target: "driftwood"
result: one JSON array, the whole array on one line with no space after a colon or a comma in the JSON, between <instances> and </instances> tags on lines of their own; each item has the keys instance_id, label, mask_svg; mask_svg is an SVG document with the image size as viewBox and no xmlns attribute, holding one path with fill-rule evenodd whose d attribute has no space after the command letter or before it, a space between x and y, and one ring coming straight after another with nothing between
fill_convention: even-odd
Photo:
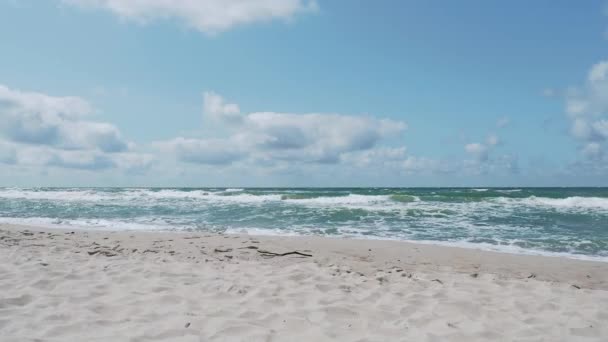
<instances>
[{"instance_id":1,"label":"driftwood","mask_svg":"<svg viewBox=\"0 0 608 342\"><path fill-rule=\"evenodd\" d=\"M257 251L265 257L275 257L279 256L279 257L291 255L299 255L305 257L312 257L312 255L303 253L297 251L293 251L284 253L279 253L271 252L266 250L262 250L258 249Z\"/></svg>"},{"instance_id":2,"label":"driftwood","mask_svg":"<svg viewBox=\"0 0 608 342\"><path fill-rule=\"evenodd\" d=\"M106 256L107 257L112 257L117 255L118 254L111 250L96 249L98 250L89 251L88 254L92 256L93 255L97 255L97 254Z\"/></svg>"}]
</instances>

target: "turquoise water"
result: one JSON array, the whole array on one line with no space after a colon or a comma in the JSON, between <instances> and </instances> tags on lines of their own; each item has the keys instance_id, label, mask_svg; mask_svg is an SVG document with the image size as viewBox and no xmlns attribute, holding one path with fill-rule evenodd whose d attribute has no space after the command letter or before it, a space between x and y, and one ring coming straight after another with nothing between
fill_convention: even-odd
<instances>
[{"instance_id":1,"label":"turquoise water","mask_svg":"<svg viewBox=\"0 0 608 342\"><path fill-rule=\"evenodd\" d=\"M11 223L61 227L79 227L99 229L154 230L200 230L233 233L341 236L364 238L408 240L521 253L565 255L570 257L598 259L608 261L608 188L492 188L484 189L462 188L281 188L277 189L173 188L0 188L0 223Z\"/></svg>"}]
</instances>

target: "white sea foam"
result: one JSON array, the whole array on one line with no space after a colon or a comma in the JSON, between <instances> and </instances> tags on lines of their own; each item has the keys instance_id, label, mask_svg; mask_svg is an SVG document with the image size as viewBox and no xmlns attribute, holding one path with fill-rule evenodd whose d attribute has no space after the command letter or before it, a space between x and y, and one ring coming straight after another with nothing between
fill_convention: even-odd
<instances>
[{"instance_id":1,"label":"white sea foam","mask_svg":"<svg viewBox=\"0 0 608 342\"><path fill-rule=\"evenodd\" d=\"M535 249L527 249L511 244L503 245L505 244L497 245L486 243L477 243L469 242L464 240L460 241L444 241L422 240L399 240L413 243L426 244L470 249L474 249L504 253L542 256L555 257L560 257L573 259L608 262L608 256L599 256L585 255L576 253L554 252L546 251Z\"/></svg>"},{"instance_id":2,"label":"white sea foam","mask_svg":"<svg viewBox=\"0 0 608 342\"><path fill-rule=\"evenodd\" d=\"M505 204L516 204L535 207L541 206L546 207L550 207L566 209L597 209L608 210L608 198L594 197L584 197L576 196L564 198L551 198L531 196L526 198L512 198L500 197L495 199L495 201Z\"/></svg>"},{"instance_id":3,"label":"white sea foam","mask_svg":"<svg viewBox=\"0 0 608 342\"><path fill-rule=\"evenodd\" d=\"M212 194L205 199L217 203L226 203L249 204L257 204L269 202L277 202L281 200L281 195L277 194L256 195L243 193L236 195L224 196Z\"/></svg>"},{"instance_id":4,"label":"white sea foam","mask_svg":"<svg viewBox=\"0 0 608 342\"><path fill-rule=\"evenodd\" d=\"M511 193L520 192L523 190L519 189L499 189L501 190L496 190L497 192L504 193Z\"/></svg>"},{"instance_id":5,"label":"white sea foam","mask_svg":"<svg viewBox=\"0 0 608 342\"><path fill-rule=\"evenodd\" d=\"M242 193L244 189L229 189L217 191L206 190L150 189L135 189L113 190L76 188L68 189L34 189L2 188L0 192L0 199L44 200L74 202L108 202L113 203L164 200L188 200L207 201L215 203L226 203L255 204L281 201L282 197L279 193L259 194ZM372 195L350 194L346 196L332 196L295 199L287 198L281 202L285 203L321 207L343 207L376 210L387 209L410 208L414 206L423 206L441 208L457 209L469 205L462 202L455 202L451 205L446 202L433 201L425 202L414 196L414 202L404 202L392 201L388 195ZM562 209L590 209L608 211L608 198L575 196L564 198L552 198L531 196L524 198L498 197L480 201L480 205L505 205L503 209L508 210L510 206L547 207ZM520 189L497 190L504 193L520 191ZM473 189L479 191L487 189Z\"/></svg>"},{"instance_id":6,"label":"white sea foam","mask_svg":"<svg viewBox=\"0 0 608 342\"><path fill-rule=\"evenodd\" d=\"M168 223L156 222L136 222L120 220L92 219L63 219L43 217L20 218L6 217L0 217L0 224L8 224L34 226L49 228L65 228L69 229L84 228L98 230L124 230L128 231L135 230L147 231L156 230L161 230L165 231L177 229L176 227Z\"/></svg>"},{"instance_id":7,"label":"white sea foam","mask_svg":"<svg viewBox=\"0 0 608 342\"><path fill-rule=\"evenodd\" d=\"M75 201L81 201L87 199L93 201L102 199L106 195L100 194L96 191L92 190L82 190L76 189L72 190L68 189L64 190L54 190L50 191L30 189L23 189L9 188L7 189L0 189L0 198L13 199L40 200L52 200Z\"/></svg>"},{"instance_id":8,"label":"white sea foam","mask_svg":"<svg viewBox=\"0 0 608 342\"><path fill-rule=\"evenodd\" d=\"M294 199L286 199L283 201L301 204L328 205L364 205L377 204L382 202L386 202L389 200L389 196L381 195L368 195L350 194L346 196L326 196L328 197L321 196L312 198Z\"/></svg>"},{"instance_id":9,"label":"white sea foam","mask_svg":"<svg viewBox=\"0 0 608 342\"><path fill-rule=\"evenodd\" d=\"M599 256L585 255L576 253L554 252L546 251L535 249L527 249L511 244L504 244L496 245L488 243L475 243L464 240L448 241L424 240L412 240L395 237L390 237L358 234L354 233L346 235L332 235L324 236L324 238L349 238L367 240L392 241L441 246L481 250L501 253L531 255L536 256L558 257L582 260L586 260L604 262L608 262L608 256ZM240 234L270 236L309 236L312 234L303 234L290 230L247 228L240 228L238 229L230 229L225 232L228 234Z\"/></svg>"}]
</instances>

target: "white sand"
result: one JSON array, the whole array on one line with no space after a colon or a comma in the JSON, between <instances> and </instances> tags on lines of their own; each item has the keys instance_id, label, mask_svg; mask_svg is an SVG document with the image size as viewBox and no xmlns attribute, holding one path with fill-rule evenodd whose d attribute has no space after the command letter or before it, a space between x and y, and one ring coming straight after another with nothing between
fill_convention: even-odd
<instances>
[{"instance_id":1,"label":"white sand","mask_svg":"<svg viewBox=\"0 0 608 342\"><path fill-rule=\"evenodd\" d=\"M512 255L453 248L395 242L313 238L288 238L209 235L201 233L168 233L68 231L0 225L0 341L338 341L608 341L608 263L581 261L559 258ZM258 250L281 252L296 250L314 255L310 257L289 256L264 258Z\"/></svg>"}]
</instances>

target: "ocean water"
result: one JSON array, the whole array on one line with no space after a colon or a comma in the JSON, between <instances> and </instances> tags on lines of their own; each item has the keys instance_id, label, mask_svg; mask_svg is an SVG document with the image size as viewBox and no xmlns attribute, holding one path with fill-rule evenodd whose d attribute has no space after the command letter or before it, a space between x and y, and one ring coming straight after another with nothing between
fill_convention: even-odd
<instances>
[{"instance_id":1,"label":"ocean water","mask_svg":"<svg viewBox=\"0 0 608 342\"><path fill-rule=\"evenodd\" d=\"M94 229L133 230L192 230L234 233L305 235L401 240L494 250L517 253L554 255L608 261L608 188L349 188L255 188L249 189L195 188L0 188L0 223L26 224L53 227L78 227Z\"/></svg>"}]
</instances>

